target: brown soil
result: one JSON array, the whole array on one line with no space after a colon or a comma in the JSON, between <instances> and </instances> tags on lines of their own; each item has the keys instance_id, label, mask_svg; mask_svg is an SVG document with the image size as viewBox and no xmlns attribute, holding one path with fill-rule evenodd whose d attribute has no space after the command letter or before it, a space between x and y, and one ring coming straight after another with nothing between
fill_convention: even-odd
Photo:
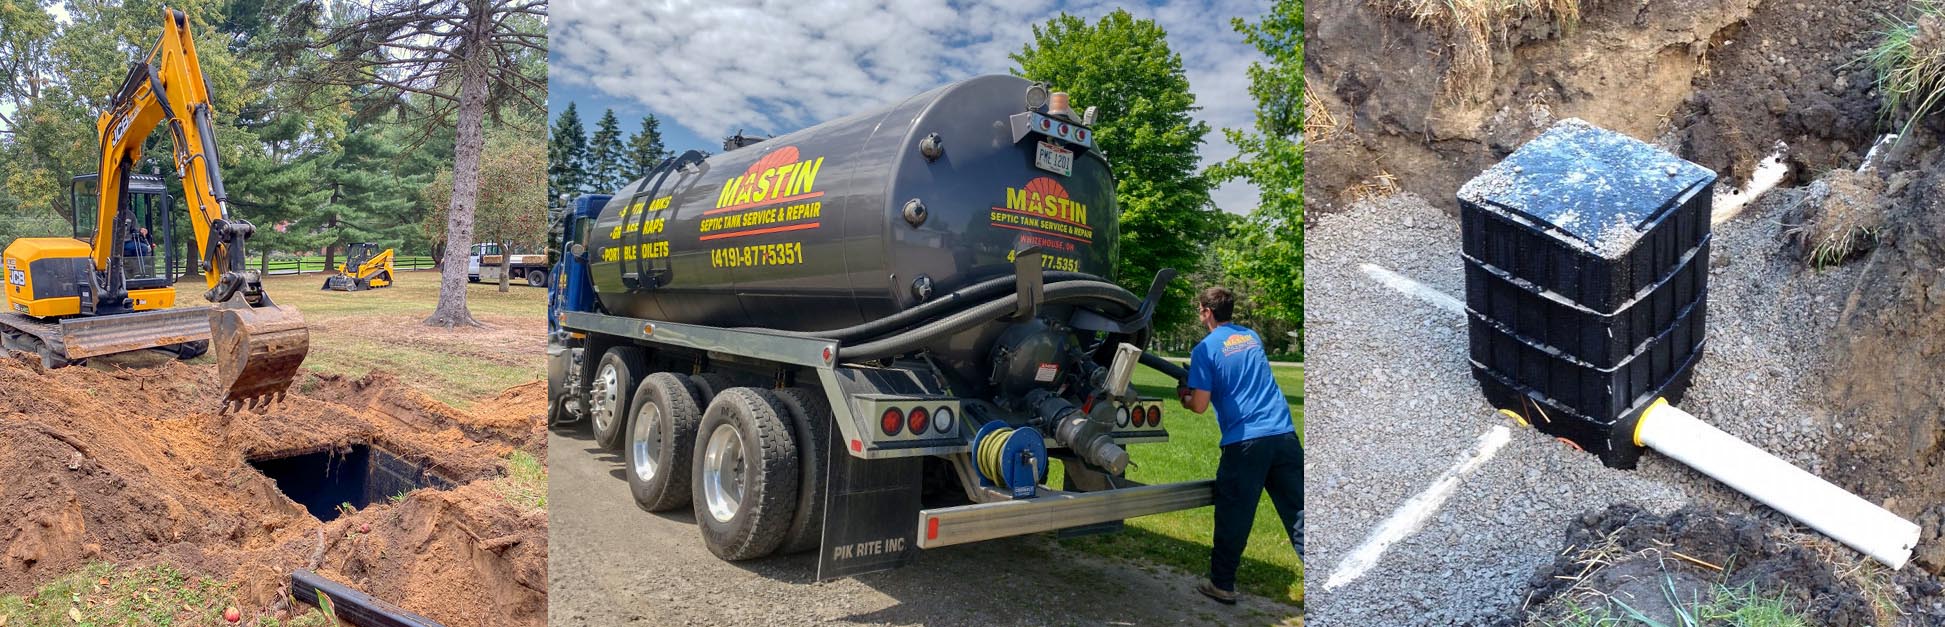
<instances>
[{"instance_id":1,"label":"brown soil","mask_svg":"<svg viewBox=\"0 0 1945 627\"><path fill-rule=\"evenodd\" d=\"M272 616L284 608L289 572L304 567L449 625L540 625L546 620L546 513L518 511L488 483L504 474L504 457L515 448L540 453L545 384L522 384L465 412L440 404L382 375L353 379L305 374L285 402L265 413L216 414L214 367L169 361L134 369L104 358L88 366L46 371L18 361L0 358L0 513L0 595L30 592L37 584L97 560L139 566L161 563L232 582L247 617ZM461 485L451 490L418 489L398 503L379 503L322 524L247 463L247 459L337 448L354 443L369 443L430 466Z\"/></svg>"}]
</instances>

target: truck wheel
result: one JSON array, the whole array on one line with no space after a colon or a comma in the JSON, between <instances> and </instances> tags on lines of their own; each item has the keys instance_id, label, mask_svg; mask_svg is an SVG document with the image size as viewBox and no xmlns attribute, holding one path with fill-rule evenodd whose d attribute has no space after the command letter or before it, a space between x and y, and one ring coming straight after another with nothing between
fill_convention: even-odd
<instances>
[{"instance_id":1,"label":"truck wheel","mask_svg":"<svg viewBox=\"0 0 1945 627\"><path fill-rule=\"evenodd\" d=\"M706 547L721 559L733 561L763 557L777 550L792 522L797 501L798 454L790 426L784 423L783 410L771 391L743 386L722 391L704 414L695 443L692 482L694 510Z\"/></svg>"},{"instance_id":2,"label":"truck wheel","mask_svg":"<svg viewBox=\"0 0 1945 627\"><path fill-rule=\"evenodd\" d=\"M543 288L547 286L549 277L547 271L542 269L534 269L527 272L525 277L530 286L539 287Z\"/></svg>"},{"instance_id":3,"label":"truck wheel","mask_svg":"<svg viewBox=\"0 0 1945 627\"><path fill-rule=\"evenodd\" d=\"M821 543L825 490L825 478L830 450L828 440L832 417L828 404L821 394L805 388L789 388L776 391L779 402L791 413L800 464L798 499L796 512L779 552L794 553L818 549Z\"/></svg>"},{"instance_id":4,"label":"truck wheel","mask_svg":"<svg viewBox=\"0 0 1945 627\"><path fill-rule=\"evenodd\" d=\"M691 498L690 472L696 430L702 414L688 378L665 372L648 375L634 393L624 451L627 479L636 502L644 511L654 512L667 511L689 502Z\"/></svg>"},{"instance_id":5,"label":"truck wheel","mask_svg":"<svg viewBox=\"0 0 1945 627\"><path fill-rule=\"evenodd\" d=\"M714 373L704 373L689 376L697 395L698 406L706 408L711 405L719 392L734 387L734 383L726 376Z\"/></svg>"},{"instance_id":6,"label":"truck wheel","mask_svg":"<svg viewBox=\"0 0 1945 627\"><path fill-rule=\"evenodd\" d=\"M631 394L638 382L638 374L643 369L641 351L634 347L622 346L612 348L604 353L596 368L594 377L590 384L589 401L590 418L596 443L605 450L617 450L621 444Z\"/></svg>"}]
</instances>

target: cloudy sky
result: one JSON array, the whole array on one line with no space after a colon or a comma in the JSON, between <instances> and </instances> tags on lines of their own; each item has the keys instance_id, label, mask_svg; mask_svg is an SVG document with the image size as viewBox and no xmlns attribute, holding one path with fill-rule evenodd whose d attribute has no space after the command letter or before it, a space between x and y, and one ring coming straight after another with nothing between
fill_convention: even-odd
<instances>
[{"instance_id":1,"label":"cloudy sky","mask_svg":"<svg viewBox=\"0 0 1945 627\"><path fill-rule=\"evenodd\" d=\"M1229 158L1237 151L1223 139L1220 128L1247 128L1253 119L1245 68L1264 58L1231 29L1230 17L1254 18L1268 11L1268 0L1169 1L1142 5L1044 0L1003 0L966 3L946 0L879 0L872 2L760 0L554 0L550 6L550 109L554 116L573 101L590 133L603 108L614 108L625 133L636 132L644 115L660 118L667 146L678 151L693 148L720 152L720 138L740 130L752 135L781 134L903 98L967 76L1007 72L1012 66L1006 55L1018 51L1031 38L1031 27L1063 11L1093 20L1119 6L1166 29L1171 49L1181 55L1203 119L1213 128L1200 154L1205 165ZM1226 212L1245 213L1256 204L1256 189L1238 181L1217 189L1213 198Z\"/></svg>"}]
</instances>

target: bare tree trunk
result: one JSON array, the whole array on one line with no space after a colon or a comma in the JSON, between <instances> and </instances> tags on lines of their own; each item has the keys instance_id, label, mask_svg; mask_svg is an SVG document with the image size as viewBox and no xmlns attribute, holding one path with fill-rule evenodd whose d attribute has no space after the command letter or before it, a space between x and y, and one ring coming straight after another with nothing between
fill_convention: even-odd
<instances>
[{"instance_id":1,"label":"bare tree trunk","mask_svg":"<svg viewBox=\"0 0 1945 627\"><path fill-rule=\"evenodd\" d=\"M491 14L484 0L466 2L471 12L469 30L464 53L457 118L453 188L447 216L446 241L439 300L434 312L424 323L433 326L480 326L470 313L467 303L467 254L473 242L475 210L479 191L480 160L484 142L482 126L488 92L489 55L485 49L491 26Z\"/></svg>"},{"instance_id":2,"label":"bare tree trunk","mask_svg":"<svg viewBox=\"0 0 1945 627\"><path fill-rule=\"evenodd\" d=\"M500 273L498 291L504 293L509 291L512 250L510 242L501 242L501 253Z\"/></svg>"}]
</instances>

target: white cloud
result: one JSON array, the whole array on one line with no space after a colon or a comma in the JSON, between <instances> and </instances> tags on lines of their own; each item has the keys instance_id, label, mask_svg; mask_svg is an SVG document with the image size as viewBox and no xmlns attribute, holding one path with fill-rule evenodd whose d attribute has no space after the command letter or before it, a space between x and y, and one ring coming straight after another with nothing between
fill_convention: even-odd
<instances>
[{"instance_id":1,"label":"white cloud","mask_svg":"<svg viewBox=\"0 0 1945 627\"><path fill-rule=\"evenodd\" d=\"M1062 10L1093 20L1114 9L1112 5L1087 1L1057 5L1047 0L1005 0L958 5L942 0L881 0L873 2L754 0L555 0L550 7L552 60L549 79L639 101L659 115L706 137L735 132L782 133L889 103L974 74L1003 73L1013 64L1006 58L1031 38L1031 28ZM1205 166L1237 154L1219 129L1249 127L1254 106L1247 93L1246 67L1262 56L1241 41L1228 22L1231 16L1253 17L1268 11L1267 0L1169 1L1153 6L1126 7L1138 18L1153 18L1168 32L1170 47L1181 56L1201 110L1197 116L1215 128L1201 152ZM1217 205L1241 213L1255 206L1256 189L1244 183L1231 183L1215 191Z\"/></svg>"}]
</instances>

